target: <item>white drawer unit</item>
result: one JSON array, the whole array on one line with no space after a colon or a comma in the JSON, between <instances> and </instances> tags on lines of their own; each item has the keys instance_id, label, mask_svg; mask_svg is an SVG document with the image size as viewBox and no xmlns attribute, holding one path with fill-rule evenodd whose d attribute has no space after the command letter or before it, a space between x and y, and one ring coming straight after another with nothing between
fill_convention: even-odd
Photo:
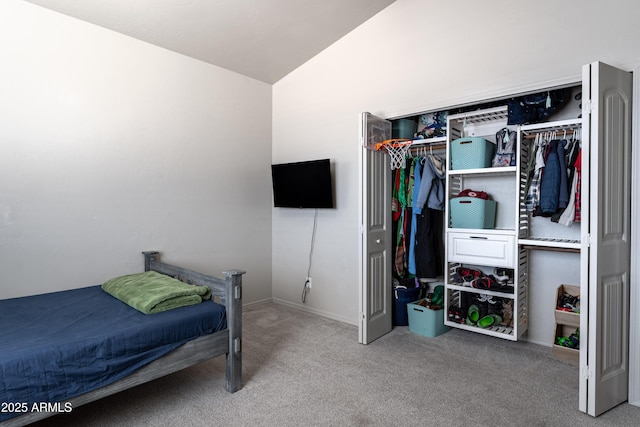
<instances>
[{"instance_id":1,"label":"white drawer unit","mask_svg":"<svg viewBox=\"0 0 640 427\"><path fill-rule=\"evenodd\" d=\"M490 266L511 268L515 268L515 251L516 239L514 234L502 234L475 232L455 232L449 231L447 234L447 258L449 262L454 262Z\"/></svg>"}]
</instances>

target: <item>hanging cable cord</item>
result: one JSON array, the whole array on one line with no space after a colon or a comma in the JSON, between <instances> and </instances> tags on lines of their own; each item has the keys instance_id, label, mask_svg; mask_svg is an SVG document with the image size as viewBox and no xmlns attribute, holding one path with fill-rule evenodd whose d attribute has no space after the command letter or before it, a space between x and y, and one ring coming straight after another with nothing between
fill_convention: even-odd
<instances>
[{"instance_id":1,"label":"hanging cable cord","mask_svg":"<svg viewBox=\"0 0 640 427\"><path fill-rule=\"evenodd\" d=\"M302 297L302 302L305 303L306 301L306 295L308 291L308 287L307 286L309 282L311 268L314 248L315 244L315 238L317 226L318 209L316 208L315 210L312 236L310 248L309 258L309 262L307 274L305 282L303 286Z\"/></svg>"}]
</instances>

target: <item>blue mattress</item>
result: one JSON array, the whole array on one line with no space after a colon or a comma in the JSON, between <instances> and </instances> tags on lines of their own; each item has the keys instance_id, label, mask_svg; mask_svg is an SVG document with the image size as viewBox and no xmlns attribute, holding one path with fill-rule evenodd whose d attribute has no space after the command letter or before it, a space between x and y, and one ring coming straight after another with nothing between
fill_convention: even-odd
<instances>
[{"instance_id":1,"label":"blue mattress","mask_svg":"<svg viewBox=\"0 0 640 427\"><path fill-rule=\"evenodd\" d=\"M0 301L0 402L27 403L30 408L33 404L61 402L109 384L130 374L194 338L226 328L225 307L211 301L146 316L106 293L98 286L84 288ZM20 414L0 412L0 421Z\"/></svg>"}]
</instances>

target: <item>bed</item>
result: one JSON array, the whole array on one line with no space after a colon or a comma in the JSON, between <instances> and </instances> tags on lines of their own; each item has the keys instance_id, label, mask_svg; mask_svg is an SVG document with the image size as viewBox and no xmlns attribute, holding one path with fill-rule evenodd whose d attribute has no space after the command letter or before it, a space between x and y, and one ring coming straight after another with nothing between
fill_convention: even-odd
<instances>
[{"instance_id":1,"label":"bed","mask_svg":"<svg viewBox=\"0 0 640 427\"><path fill-rule=\"evenodd\" d=\"M145 251L144 256L144 270L175 278L196 288L203 286L210 288L211 300L154 314L145 314L115 298L97 286L0 301L0 318L2 322L0 336L0 426L22 426L59 413L69 412L79 406L169 374L214 357L226 355L226 390L232 393L242 388L241 374L242 370L241 348L242 270L223 271L224 278L218 278L161 262L159 251Z\"/></svg>"}]
</instances>

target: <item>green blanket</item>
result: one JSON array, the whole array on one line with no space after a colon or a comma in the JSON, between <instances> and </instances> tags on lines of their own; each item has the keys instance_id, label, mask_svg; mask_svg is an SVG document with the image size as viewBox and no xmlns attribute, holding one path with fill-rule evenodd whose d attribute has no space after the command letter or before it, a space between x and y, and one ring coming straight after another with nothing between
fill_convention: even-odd
<instances>
[{"instance_id":1,"label":"green blanket","mask_svg":"<svg viewBox=\"0 0 640 427\"><path fill-rule=\"evenodd\" d=\"M185 306L197 304L211 297L210 289L205 286L197 286L189 285L171 277L156 272L151 271L117 277L107 281L102 285L102 289L114 297L145 314L151 314Z\"/></svg>"}]
</instances>

